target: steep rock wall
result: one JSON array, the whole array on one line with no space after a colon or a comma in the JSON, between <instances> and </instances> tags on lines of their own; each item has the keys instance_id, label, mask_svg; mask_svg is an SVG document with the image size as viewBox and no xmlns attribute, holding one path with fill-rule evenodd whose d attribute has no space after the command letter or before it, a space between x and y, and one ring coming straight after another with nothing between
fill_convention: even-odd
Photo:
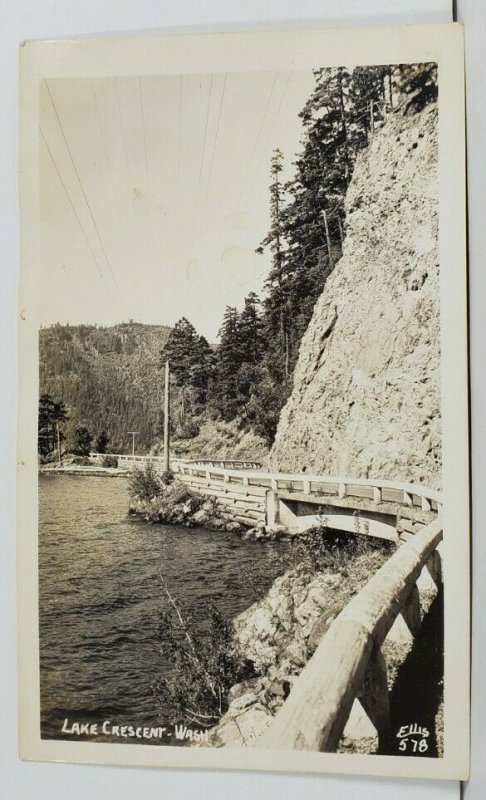
<instances>
[{"instance_id":1,"label":"steep rock wall","mask_svg":"<svg viewBox=\"0 0 486 800\"><path fill-rule=\"evenodd\" d=\"M359 157L346 198L346 233L343 255L327 282L301 344L291 397L283 409L270 459L271 467L280 470L301 470L346 476L402 479L440 488L441 454L439 290L437 158L437 108L433 104L418 114L407 116L396 112L375 135L369 147Z\"/></svg>"}]
</instances>

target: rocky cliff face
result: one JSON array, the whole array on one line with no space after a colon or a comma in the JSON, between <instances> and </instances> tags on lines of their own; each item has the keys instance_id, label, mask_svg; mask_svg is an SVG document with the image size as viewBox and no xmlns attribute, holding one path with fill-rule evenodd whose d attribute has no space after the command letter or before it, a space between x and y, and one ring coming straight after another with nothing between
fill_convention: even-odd
<instances>
[{"instance_id":1,"label":"rocky cliff face","mask_svg":"<svg viewBox=\"0 0 486 800\"><path fill-rule=\"evenodd\" d=\"M346 233L343 254L315 307L313 317L301 344L292 393L282 412L274 446L269 457L273 469L315 472L346 476L402 479L437 487L441 485L440 362L437 157L437 110L434 104L409 117L397 112L377 131L368 149L360 155L346 199Z\"/></svg>"}]
</instances>

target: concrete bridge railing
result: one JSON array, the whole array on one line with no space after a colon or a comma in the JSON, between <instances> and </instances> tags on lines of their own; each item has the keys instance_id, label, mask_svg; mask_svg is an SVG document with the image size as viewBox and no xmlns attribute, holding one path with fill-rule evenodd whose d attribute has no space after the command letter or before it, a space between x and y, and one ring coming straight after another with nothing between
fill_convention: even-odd
<instances>
[{"instance_id":1,"label":"concrete bridge railing","mask_svg":"<svg viewBox=\"0 0 486 800\"><path fill-rule=\"evenodd\" d=\"M274 749L302 749L334 753L346 729L346 736L359 738L364 714L370 729L380 736L389 735L390 713L386 665L381 648L400 620L414 638L420 634L421 620L418 584L423 586L424 574L438 588L441 581L440 559L437 549L442 538L442 521L436 519L399 548L373 576L360 592L352 599L331 624L314 653L295 682L288 697L265 734L257 740L257 745Z\"/></svg>"},{"instance_id":2,"label":"concrete bridge railing","mask_svg":"<svg viewBox=\"0 0 486 800\"><path fill-rule=\"evenodd\" d=\"M187 465L218 467L230 469L257 469L261 468L261 463L257 461L245 459L241 460L236 459L171 459L171 467L177 471L181 465ZM112 453L101 454L96 452L91 452L90 457L96 464L101 464L105 457L117 458L120 466L126 465L128 466L142 464L149 462L159 465L163 465L165 457L154 455L116 454Z\"/></svg>"},{"instance_id":3,"label":"concrete bridge railing","mask_svg":"<svg viewBox=\"0 0 486 800\"><path fill-rule=\"evenodd\" d=\"M345 531L394 540L414 535L424 525L432 521L441 509L441 496L439 492L422 485L389 480L350 478L303 473L294 474L263 471L259 462L251 460L209 459L189 460L172 458L171 467L180 479L197 492L215 498L223 516L247 526L262 524L272 527L282 525L291 533L301 532L320 522L324 517L330 526ZM108 454L117 458L119 467L134 467L150 461L162 470L164 462L163 456ZM92 453L91 457L100 464L105 455Z\"/></svg>"},{"instance_id":4,"label":"concrete bridge railing","mask_svg":"<svg viewBox=\"0 0 486 800\"><path fill-rule=\"evenodd\" d=\"M224 513L247 525L263 522L270 527L281 524L291 532L300 532L314 525L325 517L329 525L345 531L395 540L400 536L405 539L435 518L441 507L441 493L421 485L395 481L350 478L305 474L293 474L266 472L255 469L224 469L211 462L198 463L178 462L175 466L179 478L197 491L215 497Z\"/></svg>"}]
</instances>

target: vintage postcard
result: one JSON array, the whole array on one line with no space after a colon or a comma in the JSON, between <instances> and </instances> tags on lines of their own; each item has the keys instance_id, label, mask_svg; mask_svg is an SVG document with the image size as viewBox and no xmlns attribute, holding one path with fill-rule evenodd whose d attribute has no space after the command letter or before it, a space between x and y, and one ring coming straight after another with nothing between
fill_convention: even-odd
<instances>
[{"instance_id":1,"label":"vintage postcard","mask_svg":"<svg viewBox=\"0 0 486 800\"><path fill-rule=\"evenodd\" d=\"M21 268L19 318L19 686L20 754L25 759L163 766L328 772L459 779L469 774L469 499L463 48L460 25L397 28L131 36L22 43L20 50L20 134Z\"/></svg>"}]
</instances>

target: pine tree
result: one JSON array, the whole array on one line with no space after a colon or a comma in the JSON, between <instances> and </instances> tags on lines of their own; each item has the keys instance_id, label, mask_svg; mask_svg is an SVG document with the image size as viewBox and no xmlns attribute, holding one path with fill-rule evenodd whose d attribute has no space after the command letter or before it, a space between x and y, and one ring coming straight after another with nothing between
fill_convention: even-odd
<instances>
[{"instance_id":1,"label":"pine tree","mask_svg":"<svg viewBox=\"0 0 486 800\"><path fill-rule=\"evenodd\" d=\"M45 456L55 450L57 446L57 436L59 424L69 419L66 408L63 402L54 400L50 394L42 394L39 400L38 419L38 450L40 455ZM59 438L62 439L62 434L59 430Z\"/></svg>"},{"instance_id":2,"label":"pine tree","mask_svg":"<svg viewBox=\"0 0 486 800\"><path fill-rule=\"evenodd\" d=\"M252 292L245 298L244 307L237 321L237 333L239 340L240 355L242 362L254 365L260 364L265 350L262 315L261 314L260 301L256 293Z\"/></svg>"},{"instance_id":3,"label":"pine tree","mask_svg":"<svg viewBox=\"0 0 486 800\"><path fill-rule=\"evenodd\" d=\"M266 312L267 327L279 336L282 350L288 351L290 321L289 316L289 307L287 293L287 276L285 268L285 255L284 194L284 188L282 184L280 174L283 169L283 154L279 149L275 149L272 155L270 173L271 177L270 192L270 230L257 249L257 253L261 254L265 249L269 249L271 254L271 266L265 285L267 291Z\"/></svg>"},{"instance_id":4,"label":"pine tree","mask_svg":"<svg viewBox=\"0 0 486 800\"><path fill-rule=\"evenodd\" d=\"M75 438L73 451L78 455L83 456L87 456L90 454L93 437L88 428L84 426L80 426L75 429Z\"/></svg>"},{"instance_id":5,"label":"pine tree","mask_svg":"<svg viewBox=\"0 0 486 800\"><path fill-rule=\"evenodd\" d=\"M95 446L96 452L103 454L107 452L108 445L110 441L109 437L106 431L102 430L98 435L96 439Z\"/></svg>"},{"instance_id":6,"label":"pine tree","mask_svg":"<svg viewBox=\"0 0 486 800\"><path fill-rule=\"evenodd\" d=\"M215 358L211 347L204 336L198 336L194 346L191 373L189 384L195 391L195 398L197 403L204 404L207 402L209 392L212 384Z\"/></svg>"},{"instance_id":7,"label":"pine tree","mask_svg":"<svg viewBox=\"0 0 486 800\"><path fill-rule=\"evenodd\" d=\"M194 326L183 316L175 325L170 334L166 345L161 354L162 361L169 360L172 374L180 386L186 386L190 385L194 366L194 350L197 344L198 336Z\"/></svg>"},{"instance_id":8,"label":"pine tree","mask_svg":"<svg viewBox=\"0 0 486 800\"><path fill-rule=\"evenodd\" d=\"M180 424L183 429L186 425L188 413L197 414L199 404L206 402L213 371L213 355L210 346L205 338L198 335L195 328L184 316L175 325L170 334L166 345L161 354L161 361L169 360L171 372L180 391Z\"/></svg>"},{"instance_id":9,"label":"pine tree","mask_svg":"<svg viewBox=\"0 0 486 800\"><path fill-rule=\"evenodd\" d=\"M243 350L239 334L239 315L236 308L227 306L225 310L222 324L219 333L220 342L217 351L216 367L215 369L216 375L212 399L212 405L222 419L228 421L235 418L241 409L241 399L238 388L238 373L243 360Z\"/></svg>"}]
</instances>

